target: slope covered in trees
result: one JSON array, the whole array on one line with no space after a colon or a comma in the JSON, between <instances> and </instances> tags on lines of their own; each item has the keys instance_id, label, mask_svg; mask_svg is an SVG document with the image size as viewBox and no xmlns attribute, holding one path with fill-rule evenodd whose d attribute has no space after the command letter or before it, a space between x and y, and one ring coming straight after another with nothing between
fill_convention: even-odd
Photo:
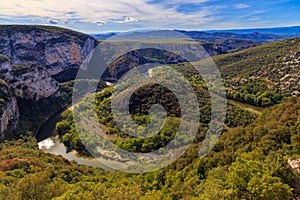
<instances>
[{"instance_id":1,"label":"slope covered in trees","mask_svg":"<svg viewBox=\"0 0 300 200\"><path fill-rule=\"evenodd\" d=\"M290 39L262 45L234 53L216 56L213 59L221 74L224 80L228 98L254 105L261 107L268 107L283 102L284 98L292 96L300 96L300 38L295 39ZM182 63L174 67L185 75L195 84L206 86L200 75L195 74L196 72L191 64L187 63ZM196 64L206 64L206 59Z\"/></svg>"},{"instance_id":2,"label":"slope covered in trees","mask_svg":"<svg viewBox=\"0 0 300 200\"><path fill-rule=\"evenodd\" d=\"M219 68L222 75L225 79L229 97L239 101L246 102L250 104L267 107L281 102L283 97L290 96L295 96L299 95L300 87L299 83L300 81L300 46L299 48L300 39L291 39L267 44L236 53L214 57L216 64Z\"/></svg>"},{"instance_id":3,"label":"slope covered in trees","mask_svg":"<svg viewBox=\"0 0 300 200\"><path fill-rule=\"evenodd\" d=\"M79 166L60 157L47 154L37 149L35 140L30 137L25 137L17 141L3 143L1 147L0 168L0 192L2 199L123 199L259 199L290 199L294 196L299 195L298 180L299 175L296 170L291 168L288 163L288 159L294 159L300 156L299 148L300 118L299 120L300 98L290 98L285 103L269 108L251 124L246 127L235 128L225 131L214 149L206 158L198 158L198 154L200 143L193 144L185 154L169 167L154 172L134 175L120 172L105 172L99 169L94 169L89 167Z\"/></svg>"}]
</instances>

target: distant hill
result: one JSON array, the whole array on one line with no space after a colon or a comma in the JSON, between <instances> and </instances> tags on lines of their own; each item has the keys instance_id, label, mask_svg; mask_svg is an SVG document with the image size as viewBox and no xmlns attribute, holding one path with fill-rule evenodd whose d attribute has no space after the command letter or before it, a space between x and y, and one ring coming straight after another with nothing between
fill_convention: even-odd
<instances>
[{"instance_id":1,"label":"distant hill","mask_svg":"<svg viewBox=\"0 0 300 200\"><path fill-rule=\"evenodd\" d=\"M217 30L199 31L193 31L177 30L177 31L186 35L196 40L208 41L213 42L220 39L242 39L254 41L259 43L263 43L285 39L300 37L300 26L292 26L290 27L286 27L264 28L242 29ZM120 34L122 34L122 37L134 39L144 39L145 32L147 33L147 37L152 36L156 39L158 35L161 37L166 38L170 38L174 37L174 32L169 30L161 30L159 31L150 31L138 32L118 33L93 34L90 34L97 39L101 40L105 40L113 36Z\"/></svg>"},{"instance_id":2,"label":"distant hill","mask_svg":"<svg viewBox=\"0 0 300 200\"><path fill-rule=\"evenodd\" d=\"M138 32L128 33L124 33L120 34L122 39L131 39L140 40L147 39L170 38L174 38L178 37L178 33L181 33L195 40L199 40L209 42L217 42L223 39L229 39L248 40L259 44L269 42L276 41L284 39L284 37L280 35L268 34L263 34L255 32L241 34L230 32L214 32L194 31L190 31L178 30L174 31L170 30L159 30L161 31ZM100 40L107 39L113 36L116 38L118 38L117 34L111 33L109 34L93 34L92 36Z\"/></svg>"},{"instance_id":3,"label":"distant hill","mask_svg":"<svg viewBox=\"0 0 300 200\"><path fill-rule=\"evenodd\" d=\"M192 38L197 40L208 41L216 41L222 39L240 39L252 41L258 43L263 43L281 40L285 38L279 35L269 34L262 34L258 32L244 33L222 32L213 32L193 31L178 31Z\"/></svg>"},{"instance_id":4,"label":"distant hill","mask_svg":"<svg viewBox=\"0 0 300 200\"><path fill-rule=\"evenodd\" d=\"M215 30L207 31L205 32L212 33L217 33L215 32L222 33L226 33L245 34L259 33L264 34L270 34L279 35L286 38L299 37L300 37L300 26L294 26L290 27L283 27L269 28L265 28L247 29L240 29L222 30Z\"/></svg>"},{"instance_id":5,"label":"distant hill","mask_svg":"<svg viewBox=\"0 0 300 200\"><path fill-rule=\"evenodd\" d=\"M105 40L118 34L116 33L107 33L103 34L90 34L91 36L99 40Z\"/></svg>"}]
</instances>

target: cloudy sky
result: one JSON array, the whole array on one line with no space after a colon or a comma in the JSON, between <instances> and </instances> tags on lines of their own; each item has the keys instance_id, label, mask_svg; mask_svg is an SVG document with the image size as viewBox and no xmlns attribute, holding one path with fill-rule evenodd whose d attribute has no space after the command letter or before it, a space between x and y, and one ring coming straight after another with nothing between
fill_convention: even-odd
<instances>
[{"instance_id":1,"label":"cloudy sky","mask_svg":"<svg viewBox=\"0 0 300 200\"><path fill-rule=\"evenodd\" d=\"M0 5L0 24L32 24L55 25L69 28L88 33L96 33L116 31L150 30L155 29L175 29L198 30L243 28L287 26L300 25L300 0L249 0L245 1L233 0L1 0Z\"/></svg>"}]
</instances>

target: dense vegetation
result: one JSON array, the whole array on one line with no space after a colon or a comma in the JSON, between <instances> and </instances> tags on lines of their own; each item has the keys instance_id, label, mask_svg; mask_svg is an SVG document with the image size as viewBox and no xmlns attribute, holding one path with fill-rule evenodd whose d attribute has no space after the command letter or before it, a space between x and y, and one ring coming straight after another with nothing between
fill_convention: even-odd
<instances>
[{"instance_id":1,"label":"dense vegetation","mask_svg":"<svg viewBox=\"0 0 300 200\"><path fill-rule=\"evenodd\" d=\"M300 39L292 39L266 44L238 52L224 55L215 56L213 58L220 71L225 83L226 90L228 98L253 105L263 107L268 107L283 102L283 99L290 96L299 96L299 81L300 73L299 69L300 57L300 49L299 47ZM205 85L200 75L195 74L196 72L192 65L189 63L183 63L173 67L180 71L194 83ZM199 65L206 64L205 60L197 64Z\"/></svg>"},{"instance_id":2,"label":"dense vegetation","mask_svg":"<svg viewBox=\"0 0 300 200\"><path fill-rule=\"evenodd\" d=\"M299 192L297 185L298 175L288 164L288 159L299 157L300 134L300 122L299 118L300 98L291 98L286 103L267 109L252 125L230 129L223 134L214 150L206 158L197 158L200 143L192 145L184 155L169 167L154 172L134 175L118 172L106 172L88 167L78 166L60 157L47 154L37 149L35 140L28 136L16 141L3 143L1 147L0 168L0 192L2 199L49 199L53 198L60 199L217 199L271 199L275 200L290 199Z\"/></svg>"},{"instance_id":3,"label":"dense vegetation","mask_svg":"<svg viewBox=\"0 0 300 200\"><path fill-rule=\"evenodd\" d=\"M136 138L131 137L121 130L115 123L111 110L111 96L113 91L113 87L107 88L97 94L95 99L96 111L100 123L104 125L107 135L121 148L134 152L149 152L165 146L173 138L177 131L180 123L181 109L176 97L173 92L162 86L154 84L152 85L146 85L134 92L129 104L129 109L132 115L133 120L138 124L142 126L148 125L150 121L149 114L149 110L152 105L159 104L164 106L168 115L166 122L160 132L154 136L146 139ZM63 115L63 120L57 124L56 129L58 135L70 150L74 149L86 155L86 151L81 141L74 124L73 116L70 110L66 110ZM204 136L208 126L207 125L210 120L210 103L207 91L196 85L194 87L198 96L200 116L200 122L196 142L202 141ZM252 123L257 116L249 112L228 103L227 116L225 123L229 127L233 127L246 126ZM77 105L79 110L83 112L90 112L91 105L88 105L94 101L87 98L86 101L83 101ZM92 136L87 143L97 146L93 142L94 138ZM122 128L128 130L133 129L134 128L127 126Z\"/></svg>"},{"instance_id":4,"label":"dense vegetation","mask_svg":"<svg viewBox=\"0 0 300 200\"><path fill-rule=\"evenodd\" d=\"M240 52L226 55L218 56L214 58L217 66L220 66L221 73L225 80L228 92L228 97L240 101L255 105L266 107L280 103L284 97L299 94L294 92L299 90L299 55L300 49L299 47L300 39L291 39L260 46Z\"/></svg>"},{"instance_id":5,"label":"dense vegetation","mask_svg":"<svg viewBox=\"0 0 300 200\"><path fill-rule=\"evenodd\" d=\"M202 123L199 127L199 133L194 143L186 154L169 167L155 172L135 176L128 180L141 181L137 199L150 193L153 199L290 199L299 194L298 181L298 173L288 164L288 160L298 158L300 143L299 137L300 129L299 114L300 98L287 98L298 86L291 82L290 87L284 90L284 85L273 85L272 81L281 83L276 73L269 73L270 69L282 70L286 69L286 73L293 76L293 72L298 73L297 68L290 65L296 64L297 40L290 40L266 45L234 54L216 57L215 59L220 68L226 84L228 97L243 102L264 107L269 107L275 104L281 104L266 110L252 123L255 117L250 113L231 105L228 106L228 112L226 122L227 127L212 152L206 158L197 158L207 120L205 116L209 116L209 102L205 99L207 86L197 74L195 77L195 70L190 66L183 63L172 67L183 73L192 84L194 90L198 92L197 97L204 109ZM97 110L100 122L106 126L110 138L119 146L130 151L147 152L157 148L164 144L157 143L150 139L145 140L128 137L117 128L110 112L110 104L111 88L97 94L96 99ZM163 94L172 98L172 94L162 88L148 85L135 93L132 99L136 101L131 108L134 119L139 123L148 124L147 112L152 104L157 103L168 105L174 110L169 112L174 123L178 115L177 102L168 98L167 102L157 102L158 96ZM84 148L81 143L77 149L73 141L80 141L73 123L72 116L66 112L64 120L57 125L57 129L66 144L72 149L80 150ZM285 68L280 68L278 60L285 62L286 56L281 56L295 51L291 57L295 63L284 63ZM161 134L162 130L158 136L160 141L165 141L170 135ZM167 124L167 128L174 131L177 124ZM269 52L264 61L262 57L265 51ZM151 95L147 96L147 90L152 91ZM253 71L258 76L254 78ZM69 138L63 136L66 132ZM288 45L290 51L286 51Z\"/></svg>"}]
</instances>

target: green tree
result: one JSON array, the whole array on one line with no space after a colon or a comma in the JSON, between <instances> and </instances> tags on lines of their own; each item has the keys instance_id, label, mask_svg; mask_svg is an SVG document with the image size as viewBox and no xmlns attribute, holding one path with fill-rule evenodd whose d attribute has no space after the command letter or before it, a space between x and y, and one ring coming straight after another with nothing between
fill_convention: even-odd
<instances>
[{"instance_id":1,"label":"green tree","mask_svg":"<svg viewBox=\"0 0 300 200\"><path fill-rule=\"evenodd\" d=\"M274 177L271 176L271 175L265 174L261 177L256 176L251 179L248 184L248 188L247 188L250 193L251 198L249 199L264 200L277 200L292 199L292 188L291 188L286 184L282 183L280 178Z\"/></svg>"}]
</instances>

